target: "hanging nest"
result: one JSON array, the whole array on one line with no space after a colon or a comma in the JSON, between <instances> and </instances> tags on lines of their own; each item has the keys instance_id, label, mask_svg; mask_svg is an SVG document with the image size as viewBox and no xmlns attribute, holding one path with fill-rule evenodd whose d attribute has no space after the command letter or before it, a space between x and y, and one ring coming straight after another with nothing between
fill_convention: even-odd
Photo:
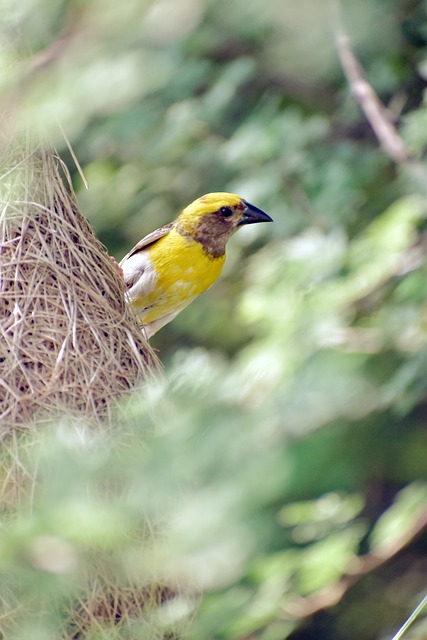
<instances>
[{"instance_id":1,"label":"hanging nest","mask_svg":"<svg viewBox=\"0 0 427 640\"><path fill-rule=\"evenodd\" d=\"M68 415L82 415L88 421L102 422L108 417L116 399L127 393L157 367L157 361L129 308L125 305L124 284L105 249L96 237L61 179L61 163L53 153L40 150L12 150L6 144L0 174L0 401L0 438L14 429L33 424L34 420L54 411L66 411Z\"/></svg>"},{"instance_id":2,"label":"hanging nest","mask_svg":"<svg viewBox=\"0 0 427 640\"><path fill-rule=\"evenodd\" d=\"M149 640L179 640L185 634L198 602L194 596L179 594L166 585L145 585L132 583L117 585L117 580L108 577L101 571L87 590L86 598L67 611L60 640L82 640L95 637L103 631L111 637L118 638L126 637L143 638Z\"/></svg>"},{"instance_id":3,"label":"hanging nest","mask_svg":"<svg viewBox=\"0 0 427 640\"><path fill-rule=\"evenodd\" d=\"M64 184L64 166L52 152L21 147L17 150L3 143L0 173L0 395L0 510L8 520L30 508L38 478L31 456L31 446L38 439L38 425L48 417L61 415L81 417L84 424L108 426L118 399L127 394L159 369L159 364L132 312L125 304L125 286L120 274L77 206L74 198ZM177 597L176 590L156 583L148 584L141 578L141 584L126 583L113 575L107 579L102 569L93 571L83 585L80 596L63 615L63 638L67 640L93 637L104 630L128 632L136 624L147 630L151 639L174 639L176 634L153 625L150 621L156 610L169 606ZM6 637L19 623L20 604L12 587L9 592L5 587L1 600L3 608L0 637ZM141 530L142 541L147 533Z\"/></svg>"}]
</instances>

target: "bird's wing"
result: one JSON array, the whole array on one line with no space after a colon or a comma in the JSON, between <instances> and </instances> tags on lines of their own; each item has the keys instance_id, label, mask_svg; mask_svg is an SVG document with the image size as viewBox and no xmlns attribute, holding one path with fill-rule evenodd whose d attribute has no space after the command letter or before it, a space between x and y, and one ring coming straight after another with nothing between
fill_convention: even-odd
<instances>
[{"instance_id":1,"label":"bird's wing","mask_svg":"<svg viewBox=\"0 0 427 640\"><path fill-rule=\"evenodd\" d=\"M173 222L165 225L148 234L137 243L128 254L124 256L120 263L120 266L130 257L153 244L163 237L169 233L172 228L174 223Z\"/></svg>"},{"instance_id":2,"label":"bird's wing","mask_svg":"<svg viewBox=\"0 0 427 640\"><path fill-rule=\"evenodd\" d=\"M151 288L152 284L150 274L152 275L152 266L147 253L143 252L160 239L169 233L173 226L173 222L157 229L146 236L138 242L128 254L124 257L120 263L126 285L129 291L137 282L141 288L147 287ZM136 257L138 253L140 256Z\"/></svg>"}]
</instances>

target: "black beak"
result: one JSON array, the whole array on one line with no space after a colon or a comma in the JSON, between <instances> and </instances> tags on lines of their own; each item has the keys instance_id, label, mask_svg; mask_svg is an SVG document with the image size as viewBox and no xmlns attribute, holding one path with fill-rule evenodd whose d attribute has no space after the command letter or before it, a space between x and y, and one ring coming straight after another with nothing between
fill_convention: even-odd
<instances>
[{"instance_id":1,"label":"black beak","mask_svg":"<svg viewBox=\"0 0 427 640\"><path fill-rule=\"evenodd\" d=\"M242 225L255 223L262 222L273 222L272 218L263 211L255 206L245 201L243 201L246 206L243 212L241 220L238 222L238 226Z\"/></svg>"}]
</instances>

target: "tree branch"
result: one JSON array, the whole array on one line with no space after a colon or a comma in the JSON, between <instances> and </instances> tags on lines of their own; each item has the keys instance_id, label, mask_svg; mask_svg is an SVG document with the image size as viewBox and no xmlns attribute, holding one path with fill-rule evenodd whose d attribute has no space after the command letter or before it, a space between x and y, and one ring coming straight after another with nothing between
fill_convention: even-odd
<instances>
[{"instance_id":1,"label":"tree branch","mask_svg":"<svg viewBox=\"0 0 427 640\"><path fill-rule=\"evenodd\" d=\"M363 69L352 50L349 37L337 13L335 35L337 50L343 71L349 84L352 93L365 115L375 134L382 149L396 164L407 171L423 190L427 192L427 170L417 159L413 157L399 133L388 110L383 104L374 90L367 80ZM339 9L339 2L336 8Z\"/></svg>"},{"instance_id":2,"label":"tree branch","mask_svg":"<svg viewBox=\"0 0 427 640\"><path fill-rule=\"evenodd\" d=\"M287 612L298 618L306 618L338 604L347 592L353 586L366 575L380 568L394 558L427 530L427 510L424 510L417 520L412 528L407 532L392 546L385 551L354 558L354 564L338 582L311 596L294 600L286 606Z\"/></svg>"}]
</instances>

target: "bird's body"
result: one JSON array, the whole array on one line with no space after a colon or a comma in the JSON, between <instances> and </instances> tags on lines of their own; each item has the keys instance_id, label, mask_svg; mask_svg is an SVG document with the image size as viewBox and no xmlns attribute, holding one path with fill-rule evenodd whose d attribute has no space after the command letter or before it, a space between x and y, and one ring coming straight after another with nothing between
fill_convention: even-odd
<instances>
[{"instance_id":1,"label":"bird's body","mask_svg":"<svg viewBox=\"0 0 427 640\"><path fill-rule=\"evenodd\" d=\"M127 294L128 300L135 310L149 337L170 321L199 295L211 286L220 275L225 261L225 249L227 240L240 225L254 222L271 221L269 216L235 194L223 193L214 193L203 196L184 209L175 221L156 230L142 239L120 263L128 290Z\"/></svg>"}]
</instances>

